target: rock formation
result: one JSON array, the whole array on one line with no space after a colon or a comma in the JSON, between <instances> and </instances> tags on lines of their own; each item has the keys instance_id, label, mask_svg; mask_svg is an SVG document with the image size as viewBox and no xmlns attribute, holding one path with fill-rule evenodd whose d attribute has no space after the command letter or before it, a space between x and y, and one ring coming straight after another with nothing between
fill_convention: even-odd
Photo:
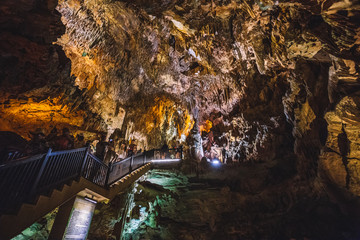
<instances>
[{"instance_id":1,"label":"rock formation","mask_svg":"<svg viewBox=\"0 0 360 240\"><path fill-rule=\"evenodd\" d=\"M275 164L280 180L291 176L294 182L321 183L331 199L340 205L344 213L355 215L360 195L359 183L360 85L359 73L360 53L359 1L353 0L287 0L215 0L209 1L187 0L116 1L108 0L55 0L39 1L3 0L0 5L0 87L0 131L14 131L28 139L28 130L41 126L50 130L52 126L69 127L73 131L83 132L94 138L97 133L111 134L117 128L125 139L140 139L147 148L160 147L164 142L171 143L179 139L184 143L196 119L199 123L205 153L225 148L232 159L239 162L254 163L270 162Z\"/></svg>"}]
</instances>

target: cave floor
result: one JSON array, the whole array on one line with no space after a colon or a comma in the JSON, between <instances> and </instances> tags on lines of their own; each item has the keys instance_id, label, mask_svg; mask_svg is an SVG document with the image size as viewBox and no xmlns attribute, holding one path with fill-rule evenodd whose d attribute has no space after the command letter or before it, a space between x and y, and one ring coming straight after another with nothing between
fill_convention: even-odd
<instances>
[{"instance_id":1,"label":"cave floor","mask_svg":"<svg viewBox=\"0 0 360 240\"><path fill-rule=\"evenodd\" d=\"M302 182L293 178L289 178L281 180L270 177L275 165L263 163L253 165L210 167L197 178L195 174L185 175L175 170L152 170L139 181L135 185L130 195L133 194L122 234L123 239L287 239L359 239L360 231L356 228L358 221L341 213L340 209L324 195L315 190L316 184ZM112 229L111 223L118 221L112 211L120 211L113 208L119 208L119 201L115 199L109 206L101 206L95 215L89 239L103 239L105 234L112 236L115 240L118 233ZM104 224L107 220L108 225Z\"/></svg>"}]
</instances>

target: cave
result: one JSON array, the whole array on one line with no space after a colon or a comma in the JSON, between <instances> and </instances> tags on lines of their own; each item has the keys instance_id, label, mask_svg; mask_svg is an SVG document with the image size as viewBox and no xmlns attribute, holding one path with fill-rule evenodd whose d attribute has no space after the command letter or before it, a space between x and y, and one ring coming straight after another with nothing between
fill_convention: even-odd
<instances>
[{"instance_id":1,"label":"cave","mask_svg":"<svg viewBox=\"0 0 360 240\"><path fill-rule=\"evenodd\" d=\"M235 239L314 240L318 239L351 240L360 239L360 6L358 0L142 0L1 0L0 5L0 161L0 223L2 232L9 231L7 219L23 216L16 231L0 236L0 240L59 239L52 234L63 208L71 201L53 199L54 191L63 192L88 179L104 187L89 200L97 202L87 233L78 238L65 237L61 239L190 239ZM130 159L129 174L113 181L111 172L123 159ZM36 204L38 200L50 205L45 215L37 210L25 212L24 204ZM112 199L100 196L102 191L109 191L109 184L126 184ZM53 181L53 185L41 185L45 175L32 175L33 170L43 173L50 166L54 162L46 181ZM57 155L65 155L70 165L62 166ZM179 161L162 166L166 159ZM137 170L132 163L142 161ZM59 176L67 169L69 176ZM105 182L99 180L100 170ZM24 221L33 216L34 222Z\"/></svg>"}]
</instances>

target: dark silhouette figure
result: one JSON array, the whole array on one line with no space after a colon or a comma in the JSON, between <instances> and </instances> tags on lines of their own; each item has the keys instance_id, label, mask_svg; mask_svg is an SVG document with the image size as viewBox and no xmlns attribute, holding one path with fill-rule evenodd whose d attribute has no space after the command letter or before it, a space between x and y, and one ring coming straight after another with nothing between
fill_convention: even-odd
<instances>
[{"instance_id":1,"label":"dark silhouette figure","mask_svg":"<svg viewBox=\"0 0 360 240\"><path fill-rule=\"evenodd\" d=\"M79 134L77 134L76 137L74 144L74 148L81 148L86 146L85 138L83 134L81 133Z\"/></svg>"},{"instance_id":2,"label":"dark silhouette figure","mask_svg":"<svg viewBox=\"0 0 360 240\"><path fill-rule=\"evenodd\" d=\"M102 161L104 161L105 154L106 154L109 143L105 141L106 139L106 135L102 135L100 140L97 144L96 146L96 150L95 155Z\"/></svg>"},{"instance_id":3,"label":"dark silhouette figure","mask_svg":"<svg viewBox=\"0 0 360 240\"><path fill-rule=\"evenodd\" d=\"M28 150L26 150L29 155L33 155L37 154L44 153L48 150L49 146L45 138L46 134L45 135L45 130L41 128L37 128L34 132L30 131L31 135L32 133L32 138L28 144L27 149Z\"/></svg>"},{"instance_id":4,"label":"dark silhouette figure","mask_svg":"<svg viewBox=\"0 0 360 240\"><path fill-rule=\"evenodd\" d=\"M223 163L227 163L227 159L228 155L227 151L225 147L225 144L224 147L222 149L222 155Z\"/></svg>"},{"instance_id":5,"label":"dark silhouette figure","mask_svg":"<svg viewBox=\"0 0 360 240\"><path fill-rule=\"evenodd\" d=\"M343 164L344 164L347 175L346 176L346 188L350 187L349 186L350 176L348 166L348 157L347 157L350 152L350 142L348 138L344 128L345 124L343 124L342 127L341 131L343 131L338 135L337 139L338 141L338 145L341 157L342 157Z\"/></svg>"},{"instance_id":6,"label":"dark silhouette figure","mask_svg":"<svg viewBox=\"0 0 360 240\"><path fill-rule=\"evenodd\" d=\"M199 173L202 174L206 173L208 169L208 164L207 159L206 157L202 157L201 161L200 162L200 166Z\"/></svg>"},{"instance_id":7,"label":"dark silhouette figure","mask_svg":"<svg viewBox=\"0 0 360 240\"><path fill-rule=\"evenodd\" d=\"M46 140L48 143L50 147L54 149L55 147L55 143L58 137L58 131L56 127L54 127L51 131L49 135L47 137L46 135Z\"/></svg>"},{"instance_id":8,"label":"dark silhouette figure","mask_svg":"<svg viewBox=\"0 0 360 240\"><path fill-rule=\"evenodd\" d=\"M62 131L62 135L58 137L57 138L55 142L55 150L68 150L74 148L74 141L72 136L68 128L64 128Z\"/></svg>"},{"instance_id":9,"label":"dark silhouette figure","mask_svg":"<svg viewBox=\"0 0 360 240\"><path fill-rule=\"evenodd\" d=\"M174 157L178 158L182 158L182 145L181 145L178 143L175 149L176 156Z\"/></svg>"},{"instance_id":10,"label":"dark silhouette figure","mask_svg":"<svg viewBox=\"0 0 360 240\"><path fill-rule=\"evenodd\" d=\"M105 155L107 151L108 147L108 142L104 141L106 140L106 135L101 135L100 141L96 144L95 156L102 162L104 162ZM90 164L90 168L91 170L89 178L90 180L94 181L98 179L101 173L99 170L100 170L100 165L98 162L94 161L93 160Z\"/></svg>"},{"instance_id":11,"label":"dark silhouette figure","mask_svg":"<svg viewBox=\"0 0 360 240\"><path fill-rule=\"evenodd\" d=\"M169 148L167 144L165 142L164 145L161 147L162 157L164 159L169 157Z\"/></svg>"},{"instance_id":12,"label":"dark silhouette figure","mask_svg":"<svg viewBox=\"0 0 360 240\"><path fill-rule=\"evenodd\" d=\"M136 154L136 149L137 147L134 140L133 140L131 144L129 145L127 153L127 157L129 157L135 154Z\"/></svg>"}]
</instances>

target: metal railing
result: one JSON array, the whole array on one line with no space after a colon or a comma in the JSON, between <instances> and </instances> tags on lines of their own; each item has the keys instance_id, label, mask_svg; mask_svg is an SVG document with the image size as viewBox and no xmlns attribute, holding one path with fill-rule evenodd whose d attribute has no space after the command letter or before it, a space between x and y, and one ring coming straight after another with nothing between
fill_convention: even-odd
<instances>
[{"instance_id":1,"label":"metal railing","mask_svg":"<svg viewBox=\"0 0 360 240\"><path fill-rule=\"evenodd\" d=\"M114 183L129 173L144 165L148 162L146 156L146 152L144 152L129 157L117 162L111 164L110 162L109 167L110 169L107 181L109 185L113 184Z\"/></svg>"},{"instance_id":2,"label":"metal railing","mask_svg":"<svg viewBox=\"0 0 360 240\"><path fill-rule=\"evenodd\" d=\"M39 154L23 160L19 160L0 166L0 189L1 193L0 202L0 213L7 213L14 210L19 204L19 202L23 202L26 196L30 195L32 187L37 177L43 161L46 154Z\"/></svg>"},{"instance_id":3,"label":"metal railing","mask_svg":"<svg viewBox=\"0 0 360 240\"><path fill-rule=\"evenodd\" d=\"M171 148L166 150L160 149L154 149L150 150L152 159L162 160L171 159L182 159L182 147L178 148Z\"/></svg>"},{"instance_id":4,"label":"metal railing","mask_svg":"<svg viewBox=\"0 0 360 240\"><path fill-rule=\"evenodd\" d=\"M64 151L52 152L50 148L44 159L41 168L37 177L34 183L33 188L31 193L36 194L47 190L55 187L69 180L79 176L79 171L82 165L82 160L87 149L85 148L79 148L81 149L76 149Z\"/></svg>"},{"instance_id":5,"label":"metal railing","mask_svg":"<svg viewBox=\"0 0 360 240\"><path fill-rule=\"evenodd\" d=\"M27 154L22 151L14 149L10 149L6 148L1 151L0 152L0 164L2 164L7 163L16 159L18 159L27 156Z\"/></svg>"},{"instance_id":6,"label":"metal railing","mask_svg":"<svg viewBox=\"0 0 360 240\"><path fill-rule=\"evenodd\" d=\"M27 158L19 159L0 165L0 215L4 213L12 213L25 202L33 202L39 194L44 194L48 193L55 188L61 186L71 180L83 177L95 184L107 188L114 183L121 179L121 178L154 159L154 155L157 150L146 151L129 157L118 162L112 163L108 166L95 156L89 152L89 148L79 148L70 150L53 152L50 148L47 153L37 155Z\"/></svg>"},{"instance_id":7,"label":"metal railing","mask_svg":"<svg viewBox=\"0 0 360 240\"><path fill-rule=\"evenodd\" d=\"M106 177L107 177L109 169L110 168L95 156L90 153L87 152L81 173L81 176L98 185L104 187L108 186L107 185Z\"/></svg>"}]
</instances>

